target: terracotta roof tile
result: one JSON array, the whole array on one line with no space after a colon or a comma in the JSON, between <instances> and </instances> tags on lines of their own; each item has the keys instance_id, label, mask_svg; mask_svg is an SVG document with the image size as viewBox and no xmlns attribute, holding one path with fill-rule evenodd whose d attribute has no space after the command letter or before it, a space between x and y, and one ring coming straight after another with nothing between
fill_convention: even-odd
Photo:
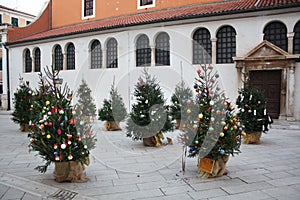
<instances>
[{"instance_id":1,"label":"terracotta roof tile","mask_svg":"<svg viewBox=\"0 0 300 200\"><path fill-rule=\"evenodd\" d=\"M130 26L149 23L162 22L191 18L196 17L201 17L215 15L230 14L240 12L246 12L255 10L268 9L272 9L277 7L281 7L296 6L300 7L300 0L238 0L234 1L228 1L220 3L214 3L190 6L149 12L106 19L96 21L87 23L63 27L54 29L39 33L20 39L13 41L9 41L10 44L43 39L80 33L110 29L121 27Z\"/></svg>"}]
</instances>

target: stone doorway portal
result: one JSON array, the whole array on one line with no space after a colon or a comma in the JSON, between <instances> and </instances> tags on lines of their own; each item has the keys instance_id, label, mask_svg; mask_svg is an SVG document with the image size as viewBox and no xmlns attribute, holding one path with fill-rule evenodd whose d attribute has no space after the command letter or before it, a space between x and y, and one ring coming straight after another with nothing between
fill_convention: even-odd
<instances>
[{"instance_id":1,"label":"stone doorway portal","mask_svg":"<svg viewBox=\"0 0 300 200\"><path fill-rule=\"evenodd\" d=\"M268 111L274 118L284 119L291 120L295 120L294 116L295 76L295 71L296 61L299 56L290 54L271 43L267 41L263 41L249 52L243 57L235 57L233 58L236 63L236 67L238 71L238 79L240 87L243 83L242 80L245 80L245 75L250 75L250 81L254 81L254 85L259 88L265 91L265 97L271 102L266 106L269 106Z\"/></svg>"}]
</instances>

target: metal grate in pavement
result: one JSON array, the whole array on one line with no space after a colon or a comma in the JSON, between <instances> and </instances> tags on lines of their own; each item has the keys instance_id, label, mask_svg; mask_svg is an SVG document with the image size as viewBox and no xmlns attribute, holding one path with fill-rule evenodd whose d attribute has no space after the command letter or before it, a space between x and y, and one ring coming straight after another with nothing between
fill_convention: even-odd
<instances>
[{"instance_id":1,"label":"metal grate in pavement","mask_svg":"<svg viewBox=\"0 0 300 200\"><path fill-rule=\"evenodd\" d=\"M48 196L49 198L61 200L72 200L78 193L62 189L59 190L55 192L55 193Z\"/></svg>"}]
</instances>

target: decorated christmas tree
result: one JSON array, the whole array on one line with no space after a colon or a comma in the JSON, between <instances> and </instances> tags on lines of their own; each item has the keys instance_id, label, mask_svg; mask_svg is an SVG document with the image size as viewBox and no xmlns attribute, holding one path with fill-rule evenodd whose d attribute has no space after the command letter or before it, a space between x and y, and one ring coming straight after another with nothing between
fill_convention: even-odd
<instances>
[{"instance_id":1,"label":"decorated christmas tree","mask_svg":"<svg viewBox=\"0 0 300 200\"><path fill-rule=\"evenodd\" d=\"M75 108L76 116L80 116L86 123L90 123L94 121L96 114L96 106L94 102L94 100L91 95L91 90L88 86L85 80L82 79L82 82L79 87L77 91L76 96L78 99L78 101L74 107Z\"/></svg>"},{"instance_id":2,"label":"decorated christmas tree","mask_svg":"<svg viewBox=\"0 0 300 200\"><path fill-rule=\"evenodd\" d=\"M252 87L250 82L245 82L243 88L239 90L239 95L236 100L236 104L239 111L237 115L242 125L245 132L243 135L245 139L244 143L250 144L251 143L255 143L259 144L260 142L261 132L266 132L269 130L268 127L273 122L272 118L268 115L266 105L266 101L261 91Z\"/></svg>"},{"instance_id":3,"label":"decorated christmas tree","mask_svg":"<svg viewBox=\"0 0 300 200\"><path fill-rule=\"evenodd\" d=\"M32 111L31 106L33 99L34 92L33 91L29 86L29 82L24 83L23 78L20 78L20 83L19 87L15 93L14 94L13 102L14 104L14 110L12 114L12 120L20 125L20 130L23 132L28 132L30 127L29 128L29 123L32 116Z\"/></svg>"},{"instance_id":4,"label":"decorated christmas tree","mask_svg":"<svg viewBox=\"0 0 300 200\"><path fill-rule=\"evenodd\" d=\"M74 114L75 123L77 132L81 137L81 139L84 145L86 145L88 150L95 148L96 143L97 139L95 138L95 134L93 134L92 124L91 124L94 120L96 113L96 105L94 104L94 100L91 95L91 90L88 86L85 80L82 79L82 82L79 87L77 91L76 96L78 99L77 103L74 106L75 113Z\"/></svg>"},{"instance_id":5,"label":"decorated christmas tree","mask_svg":"<svg viewBox=\"0 0 300 200\"><path fill-rule=\"evenodd\" d=\"M206 177L212 177L221 176L226 173L226 162L228 161L229 155L233 155L241 152L239 151L242 130L235 116L229 101L225 97L224 93L220 88L218 82L219 74L214 71L212 66L201 65L201 69L197 71L198 76L194 87L196 94L195 100L187 102L185 122L183 123L181 139L188 148L188 157L193 157L197 156L200 158L200 162L198 166L201 176Z\"/></svg>"},{"instance_id":6,"label":"decorated christmas tree","mask_svg":"<svg viewBox=\"0 0 300 200\"><path fill-rule=\"evenodd\" d=\"M167 105L165 105L166 100L164 98L163 94L159 85L156 79L149 74L145 68L142 75L144 76L139 77L138 82L135 87L134 94L136 98L136 103L132 107L132 111L126 125L127 137L130 137L134 140L139 140L143 139L144 146L161 146L162 144L161 139L164 139L163 132L172 131L173 129L173 125L171 121L171 117L169 114L169 110Z\"/></svg>"},{"instance_id":7,"label":"decorated christmas tree","mask_svg":"<svg viewBox=\"0 0 300 200\"><path fill-rule=\"evenodd\" d=\"M175 118L176 122L176 129L178 129L179 128L182 116L182 114L180 113L184 112L184 110L187 104L187 101L193 97L193 93L191 89L185 85L185 84L182 80L180 83L176 85L174 94L172 95L171 100L172 104L170 107L170 116L171 114L173 121Z\"/></svg>"},{"instance_id":8,"label":"decorated christmas tree","mask_svg":"<svg viewBox=\"0 0 300 200\"><path fill-rule=\"evenodd\" d=\"M31 142L30 147L32 151L36 151L42 157L45 162L44 165L35 168L44 174L51 163L55 163L55 173L54 171L55 180L59 182L68 181L82 182L87 180L83 175L84 165L89 163L89 151L87 147L83 142L81 138L81 133L77 132L75 124L75 120L73 114L73 109L71 104L72 94L66 83L63 88L59 83L63 80L59 78L59 71L55 71L53 66L50 71L49 67L45 69L45 73L46 79L43 79L42 73L40 73L40 87L37 93L36 100L32 105L34 117L32 121L32 130L28 136L29 136Z\"/></svg>"},{"instance_id":9,"label":"decorated christmas tree","mask_svg":"<svg viewBox=\"0 0 300 200\"><path fill-rule=\"evenodd\" d=\"M100 108L98 113L99 117L98 119L102 121L106 121L105 126L106 130L113 131L117 130L121 130L119 123L120 122L126 118L127 114L127 112L122 98L117 89L113 83L111 87L110 95L110 99L104 99L103 103L103 107L101 109Z\"/></svg>"}]
</instances>

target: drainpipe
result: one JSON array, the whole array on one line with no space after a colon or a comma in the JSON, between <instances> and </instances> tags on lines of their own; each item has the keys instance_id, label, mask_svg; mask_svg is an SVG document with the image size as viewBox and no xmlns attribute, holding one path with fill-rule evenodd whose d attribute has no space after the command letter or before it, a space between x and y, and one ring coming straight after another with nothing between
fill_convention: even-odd
<instances>
[{"instance_id":1,"label":"drainpipe","mask_svg":"<svg viewBox=\"0 0 300 200\"><path fill-rule=\"evenodd\" d=\"M6 70L7 74L7 110L8 110L12 109L9 107L11 107L10 96L10 83L9 79L10 81L9 76L9 50L5 44L3 44L6 50L6 68L7 72Z\"/></svg>"}]
</instances>

